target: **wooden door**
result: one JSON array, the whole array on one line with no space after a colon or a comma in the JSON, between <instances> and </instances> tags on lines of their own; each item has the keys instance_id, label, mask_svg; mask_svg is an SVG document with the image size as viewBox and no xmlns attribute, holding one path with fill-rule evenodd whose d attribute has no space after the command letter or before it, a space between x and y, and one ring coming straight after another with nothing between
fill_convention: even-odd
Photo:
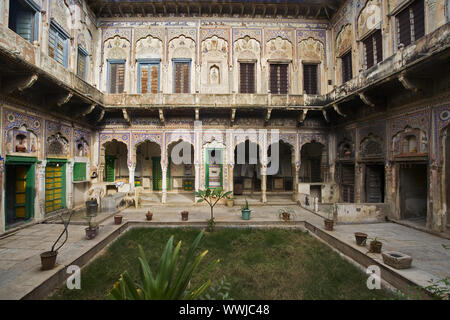
<instances>
[{"instance_id":1,"label":"wooden door","mask_svg":"<svg viewBox=\"0 0 450 320\"><path fill-rule=\"evenodd\" d=\"M18 218L26 218L26 205L27 195L26 191L27 185L27 179L28 167L24 166L17 166L15 169L16 176L15 174L15 205L14 203L15 217Z\"/></svg>"},{"instance_id":2,"label":"wooden door","mask_svg":"<svg viewBox=\"0 0 450 320\"><path fill-rule=\"evenodd\" d=\"M113 156L105 156L105 167L106 173L105 171L106 182L114 182L115 180L115 159L117 159Z\"/></svg>"},{"instance_id":3,"label":"wooden door","mask_svg":"<svg viewBox=\"0 0 450 320\"><path fill-rule=\"evenodd\" d=\"M45 201L46 205L46 213L54 212L65 207L65 175L64 171L65 165L57 163L48 163L46 169L46 197Z\"/></svg>"}]
</instances>

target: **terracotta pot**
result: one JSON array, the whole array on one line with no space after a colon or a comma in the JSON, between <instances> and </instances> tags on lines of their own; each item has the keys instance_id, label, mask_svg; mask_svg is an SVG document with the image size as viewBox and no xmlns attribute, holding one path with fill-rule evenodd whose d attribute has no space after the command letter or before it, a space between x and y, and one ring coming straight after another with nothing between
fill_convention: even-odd
<instances>
[{"instance_id":1,"label":"terracotta pot","mask_svg":"<svg viewBox=\"0 0 450 320\"><path fill-rule=\"evenodd\" d=\"M90 240L96 237L98 233L99 228L98 226L94 228L88 228L90 227L85 228L86 235L86 239L89 240Z\"/></svg>"},{"instance_id":2,"label":"terracotta pot","mask_svg":"<svg viewBox=\"0 0 450 320\"><path fill-rule=\"evenodd\" d=\"M333 231L334 222L335 221L330 219L326 219L325 218L324 223L325 230L329 231Z\"/></svg>"},{"instance_id":3,"label":"terracotta pot","mask_svg":"<svg viewBox=\"0 0 450 320\"><path fill-rule=\"evenodd\" d=\"M146 217L147 221L151 221L153 216L153 213L149 212L146 214Z\"/></svg>"},{"instance_id":4,"label":"terracotta pot","mask_svg":"<svg viewBox=\"0 0 450 320\"><path fill-rule=\"evenodd\" d=\"M282 215L282 219L285 221L289 221L290 219L290 213L288 212L283 212Z\"/></svg>"},{"instance_id":5,"label":"terracotta pot","mask_svg":"<svg viewBox=\"0 0 450 320\"><path fill-rule=\"evenodd\" d=\"M364 233L358 232L355 233L356 244L359 246L365 246L368 235Z\"/></svg>"},{"instance_id":6,"label":"terracotta pot","mask_svg":"<svg viewBox=\"0 0 450 320\"><path fill-rule=\"evenodd\" d=\"M189 213L190 212L184 211L182 212L181 213L182 221L188 221L188 217Z\"/></svg>"},{"instance_id":7,"label":"terracotta pot","mask_svg":"<svg viewBox=\"0 0 450 320\"><path fill-rule=\"evenodd\" d=\"M121 215L115 215L114 217L114 221L116 225L118 225L122 224L122 220L123 216Z\"/></svg>"},{"instance_id":8,"label":"terracotta pot","mask_svg":"<svg viewBox=\"0 0 450 320\"><path fill-rule=\"evenodd\" d=\"M58 252L56 251L49 251L41 253L40 258L41 256L41 266L42 264L41 270L48 270L53 269L55 265Z\"/></svg>"},{"instance_id":9,"label":"terracotta pot","mask_svg":"<svg viewBox=\"0 0 450 320\"><path fill-rule=\"evenodd\" d=\"M375 253L381 253L382 246L382 242L378 241L371 241L370 244L370 252Z\"/></svg>"}]
</instances>

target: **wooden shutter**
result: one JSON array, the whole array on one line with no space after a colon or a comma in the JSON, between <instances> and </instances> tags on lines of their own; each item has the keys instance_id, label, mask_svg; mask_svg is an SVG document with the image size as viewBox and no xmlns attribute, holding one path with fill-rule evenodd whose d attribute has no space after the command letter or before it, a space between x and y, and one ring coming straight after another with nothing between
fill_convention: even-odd
<instances>
[{"instance_id":1,"label":"wooden shutter","mask_svg":"<svg viewBox=\"0 0 450 320\"><path fill-rule=\"evenodd\" d=\"M158 93L159 70L159 67L156 65L151 65L150 70L150 89L151 93L155 94Z\"/></svg>"},{"instance_id":2,"label":"wooden shutter","mask_svg":"<svg viewBox=\"0 0 450 320\"><path fill-rule=\"evenodd\" d=\"M272 94L287 94L288 92L288 85L287 64L271 64L270 67L270 90Z\"/></svg>"},{"instance_id":3,"label":"wooden shutter","mask_svg":"<svg viewBox=\"0 0 450 320\"><path fill-rule=\"evenodd\" d=\"M255 93L255 64L253 63L240 63L240 93Z\"/></svg>"},{"instance_id":4,"label":"wooden shutter","mask_svg":"<svg viewBox=\"0 0 450 320\"><path fill-rule=\"evenodd\" d=\"M189 83L190 82L189 75L190 77L189 69L190 63L188 62L176 62L175 65L175 93L188 93L190 92Z\"/></svg>"},{"instance_id":5,"label":"wooden shutter","mask_svg":"<svg viewBox=\"0 0 450 320\"><path fill-rule=\"evenodd\" d=\"M398 37L399 43L403 44L405 46L409 45L411 42L411 30L410 15L410 11L409 7L402 11L397 15L398 33Z\"/></svg>"},{"instance_id":6,"label":"wooden shutter","mask_svg":"<svg viewBox=\"0 0 450 320\"><path fill-rule=\"evenodd\" d=\"M316 64L304 64L303 67L303 75L304 91L308 94L317 94L318 92L318 73L317 75L318 65Z\"/></svg>"},{"instance_id":7,"label":"wooden shutter","mask_svg":"<svg viewBox=\"0 0 450 320\"><path fill-rule=\"evenodd\" d=\"M425 35L425 26L424 19L425 21L424 12L424 0L420 0L415 2L412 5L412 9L414 25L414 40L418 40L419 39Z\"/></svg>"},{"instance_id":8,"label":"wooden shutter","mask_svg":"<svg viewBox=\"0 0 450 320\"><path fill-rule=\"evenodd\" d=\"M373 37L371 36L366 39L363 42L365 50L366 68L371 68L374 64L374 50Z\"/></svg>"},{"instance_id":9,"label":"wooden shutter","mask_svg":"<svg viewBox=\"0 0 450 320\"><path fill-rule=\"evenodd\" d=\"M341 182L342 196L342 200L343 202L352 203L354 202L354 192L355 176L355 172L354 165L342 165L341 170Z\"/></svg>"},{"instance_id":10,"label":"wooden shutter","mask_svg":"<svg viewBox=\"0 0 450 320\"><path fill-rule=\"evenodd\" d=\"M86 163L74 163L73 174L73 180L76 181L85 181L86 179Z\"/></svg>"},{"instance_id":11,"label":"wooden shutter","mask_svg":"<svg viewBox=\"0 0 450 320\"><path fill-rule=\"evenodd\" d=\"M376 62L378 63L382 61L383 59L383 54L382 39L382 35L381 30L376 31L373 36L374 37L374 41L376 54Z\"/></svg>"},{"instance_id":12,"label":"wooden shutter","mask_svg":"<svg viewBox=\"0 0 450 320\"><path fill-rule=\"evenodd\" d=\"M124 89L125 69L125 64L123 63L111 63L110 66L110 88L109 93L123 93Z\"/></svg>"},{"instance_id":13,"label":"wooden shutter","mask_svg":"<svg viewBox=\"0 0 450 320\"><path fill-rule=\"evenodd\" d=\"M144 93L148 93L148 81L149 65L141 65L141 77L140 81L141 89L141 93L146 94Z\"/></svg>"},{"instance_id":14,"label":"wooden shutter","mask_svg":"<svg viewBox=\"0 0 450 320\"><path fill-rule=\"evenodd\" d=\"M384 184L383 177L384 171L383 173L384 168L381 166L366 166L366 183L365 181L366 188L366 202L371 203L381 203L384 201L383 196Z\"/></svg>"},{"instance_id":15,"label":"wooden shutter","mask_svg":"<svg viewBox=\"0 0 450 320\"><path fill-rule=\"evenodd\" d=\"M84 80L86 80L86 55L84 55L79 49L78 54L77 71L77 75Z\"/></svg>"},{"instance_id":16,"label":"wooden shutter","mask_svg":"<svg viewBox=\"0 0 450 320\"><path fill-rule=\"evenodd\" d=\"M351 50L349 53L345 54L342 58L342 67L343 81L344 83L352 79L353 78L352 71L352 55Z\"/></svg>"},{"instance_id":17,"label":"wooden shutter","mask_svg":"<svg viewBox=\"0 0 450 320\"><path fill-rule=\"evenodd\" d=\"M48 51L48 53L51 58L55 58L55 46L57 37L57 33L55 29L51 27L50 26L49 32Z\"/></svg>"}]
</instances>

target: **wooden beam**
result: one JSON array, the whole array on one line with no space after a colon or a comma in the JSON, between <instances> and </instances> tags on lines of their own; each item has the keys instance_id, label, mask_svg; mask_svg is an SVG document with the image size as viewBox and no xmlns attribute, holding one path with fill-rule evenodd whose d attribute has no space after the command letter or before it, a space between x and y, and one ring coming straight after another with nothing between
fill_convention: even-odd
<instances>
[{"instance_id":1,"label":"wooden beam","mask_svg":"<svg viewBox=\"0 0 450 320\"><path fill-rule=\"evenodd\" d=\"M123 108L122 110L125 121L131 126L132 124L131 118L130 117L126 109L127 108Z\"/></svg>"},{"instance_id":2,"label":"wooden beam","mask_svg":"<svg viewBox=\"0 0 450 320\"><path fill-rule=\"evenodd\" d=\"M340 116L344 117L348 116L344 114L344 112L343 114L339 108L338 104L336 102L334 105L333 103L333 108Z\"/></svg>"},{"instance_id":3,"label":"wooden beam","mask_svg":"<svg viewBox=\"0 0 450 320\"><path fill-rule=\"evenodd\" d=\"M375 107L375 103L364 93L362 92L358 94L360 95L359 96L362 101L367 105L373 107Z\"/></svg>"},{"instance_id":4,"label":"wooden beam","mask_svg":"<svg viewBox=\"0 0 450 320\"><path fill-rule=\"evenodd\" d=\"M64 95L60 98L58 99L56 103L58 107L60 107L68 103L73 96L73 94L72 92L68 92L68 93Z\"/></svg>"},{"instance_id":5,"label":"wooden beam","mask_svg":"<svg viewBox=\"0 0 450 320\"><path fill-rule=\"evenodd\" d=\"M98 123L102 121L104 117L105 113L105 109L102 109L101 114L100 112L99 118L95 121Z\"/></svg>"},{"instance_id":6,"label":"wooden beam","mask_svg":"<svg viewBox=\"0 0 450 320\"><path fill-rule=\"evenodd\" d=\"M231 111L231 112L230 126L233 126L235 121L236 112L236 108L233 108Z\"/></svg>"},{"instance_id":7,"label":"wooden beam","mask_svg":"<svg viewBox=\"0 0 450 320\"><path fill-rule=\"evenodd\" d=\"M93 104L89 106L81 113L82 118L83 117L84 117L92 113L96 106L98 105L94 104Z\"/></svg>"},{"instance_id":8,"label":"wooden beam","mask_svg":"<svg viewBox=\"0 0 450 320\"><path fill-rule=\"evenodd\" d=\"M162 108L158 109L160 121L163 126L165 125L165 121L164 112Z\"/></svg>"},{"instance_id":9,"label":"wooden beam","mask_svg":"<svg viewBox=\"0 0 450 320\"><path fill-rule=\"evenodd\" d=\"M14 79L8 79L2 91L6 94L9 94L17 90L17 91L22 92L30 88L35 84L38 79L39 75L35 73L35 74L20 76L18 78ZM3 79L4 81L7 79Z\"/></svg>"},{"instance_id":10,"label":"wooden beam","mask_svg":"<svg viewBox=\"0 0 450 320\"><path fill-rule=\"evenodd\" d=\"M322 110L323 115L326 122L329 123L330 122L328 116L327 112L324 108L324 110Z\"/></svg>"},{"instance_id":11,"label":"wooden beam","mask_svg":"<svg viewBox=\"0 0 450 320\"><path fill-rule=\"evenodd\" d=\"M418 92L419 88L414 84L412 83L410 79L407 78L405 73L403 73L399 75L398 79L399 81L403 86L406 90L412 91L414 92Z\"/></svg>"},{"instance_id":12,"label":"wooden beam","mask_svg":"<svg viewBox=\"0 0 450 320\"><path fill-rule=\"evenodd\" d=\"M299 124L303 123L305 121L307 114L309 110L307 109L303 109L299 115L298 120Z\"/></svg>"},{"instance_id":13,"label":"wooden beam","mask_svg":"<svg viewBox=\"0 0 450 320\"><path fill-rule=\"evenodd\" d=\"M198 121L200 120L199 114L200 116L200 110L199 108L195 108L195 120Z\"/></svg>"},{"instance_id":14,"label":"wooden beam","mask_svg":"<svg viewBox=\"0 0 450 320\"><path fill-rule=\"evenodd\" d=\"M268 123L271 117L272 108L268 108L266 112L265 120L264 121L264 122L265 127Z\"/></svg>"}]
</instances>

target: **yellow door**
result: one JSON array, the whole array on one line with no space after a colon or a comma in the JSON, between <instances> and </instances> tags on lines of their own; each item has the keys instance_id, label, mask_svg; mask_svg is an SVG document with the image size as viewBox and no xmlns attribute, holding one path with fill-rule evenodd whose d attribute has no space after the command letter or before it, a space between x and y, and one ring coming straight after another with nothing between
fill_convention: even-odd
<instances>
[{"instance_id":1,"label":"yellow door","mask_svg":"<svg viewBox=\"0 0 450 320\"><path fill-rule=\"evenodd\" d=\"M59 165L59 166L51 164L46 167L46 213L52 212L63 208L63 194L64 190L63 181L63 166Z\"/></svg>"},{"instance_id":2,"label":"yellow door","mask_svg":"<svg viewBox=\"0 0 450 320\"><path fill-rule=\"evenodd\" d=\"M26 180L27 176L28 168L24 166L17 166L16 169L16 175L15 188L16 192L15 199L15 214L16 218L26 218Z\"/></svg>"}]
</instances>

